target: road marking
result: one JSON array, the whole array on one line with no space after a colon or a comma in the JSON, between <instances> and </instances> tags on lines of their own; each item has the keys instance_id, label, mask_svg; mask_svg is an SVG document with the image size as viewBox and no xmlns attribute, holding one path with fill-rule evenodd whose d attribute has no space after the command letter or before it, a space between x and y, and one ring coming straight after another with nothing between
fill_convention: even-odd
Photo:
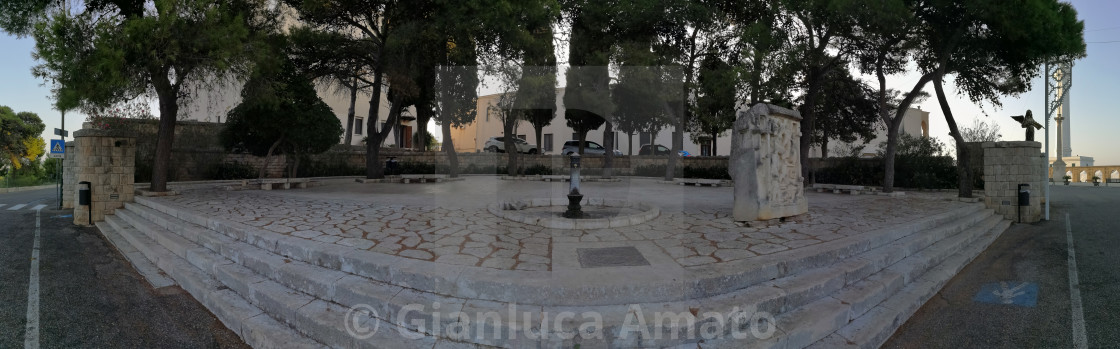
<instances>
[{"instance_id":1,"label":"road marking","mask_svg":"<svg viewBox=\"0 0 1120 349\"><path fill-rule=\"evenodd\" d=\"M980 290L972 299L976 302L983 303L1032 307L1037 306L1038 292L1038 283L1026 282L1014 282L1002 281L998 283L992 283L983 285Z\"/></svg>"},{"instance_id":2,"label":"road marking","mask_svg":"<svg viewBox=\"0 0 1120 349\"><path fill-rule=\"evenodd\" d=\"M40 246L40 210L36 210L36 221L30 272L30 279L28 293L27 322L26 320L24 349L38 349L40 345L39 340L39 268Z\"/></svg>"},{"instance_id":3,"label":"road marking","mask_svg":"<svg viewBox=\"0 0 1120 349\"><path fill-rule=\"evenodd\" d=\"M18 204L6 209L9 210L17 210L22 208L26 206L26 204Z\"/></svg>"},{"instance_id":4,"label":"road marking","mask_svg":"<svg viewBox=\"0 0 1120 349\"><path fill-rule=\"evenodd\" d=\"M1079 291L1079 284L1076 264L1075 251L1068 211L1065 215L1068 251L1068 267L1072 317L1072 324L1073 346L1076 349L1088 348L1086 332L1084 320L1082 300Z\"/></svg>"},{"instance_id":5,"label":"road marking","mask_svg":"<svg viewBox=\"0 0 1120 349\"><path fill-rule=\"evenodd\" d=\"M48 205L43 204L39 204L31 208L31 210L37 210L35 211L41 210L41 209L46 207Z\"/></svg>"},{"instance_id":6,"label":"road marking","mask_svg":"<svg viewBox=\"0 0 1120 349\"><path fill-rule=\"evenodd\" d=\"M0 204L0 208L2 208L8 204Z\"/></svg>"}]
</instances>

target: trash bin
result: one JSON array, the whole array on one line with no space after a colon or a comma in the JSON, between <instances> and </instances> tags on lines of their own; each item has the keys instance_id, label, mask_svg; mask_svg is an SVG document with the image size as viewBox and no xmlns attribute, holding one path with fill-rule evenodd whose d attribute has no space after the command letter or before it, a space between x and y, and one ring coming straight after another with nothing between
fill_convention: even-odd
<instances>
[{"instance_id":1,"label":"trash bin","mask_svg":"<svg viewBox=\"0 0 1120 349\"><path fill-rule=\"evenodd\" d=\"M91 182L87 181L82 181L78 183L78 206L87 206L88 218L88 224L93 226L92 217L92 197Z\"/></svg>"}]
</instances>

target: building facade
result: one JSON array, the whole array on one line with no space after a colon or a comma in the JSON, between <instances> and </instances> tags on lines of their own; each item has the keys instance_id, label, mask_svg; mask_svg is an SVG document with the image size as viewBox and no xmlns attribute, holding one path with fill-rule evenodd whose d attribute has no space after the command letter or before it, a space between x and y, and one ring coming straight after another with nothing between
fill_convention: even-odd
<instances>
[{"instance_id":1,"label":"building facade","mask_svg":"<svg viewBox=\"0 0 1120 349\"><path fill-rule=\"evenodd\" d=\"M484 152L484 145L489 138L503 136L503 129L501 121L492 110L497 105L502 94L493 94L479 97L477 103L478 114L474 122L462 128L452 129L452 139L457 152ZM566 124L564 103L564 89L557 89L557 97L552 122L543 128L540 142L542 154L560 154L565 142L578 139L576 132ZM647 144L661 145L671 149L673 126L666 126L657 132L637 132L632 135L616 130L609 136L615 139L615 147L625 155L637 155L642 145ZM692 134L685 132L683 150L694 156L712 156L712 142L708 140L693 141ZM515 135L533 145L538 144L532 124L527 121L520 121L515 130ZM715 142L714 156L728 156L730 151L730 129L719 135ZM604 126L600 126L597 130L590 131L585 140L603 145L604 136Z\"/></svg>"},{"instance_id":2,"label":"building facade","mask_svg":"<svg viewBox=\"0 0 1120 349\"><path fill-rule=\"evenodd\" d=\"M856 152L859 157L866 158L876 157L880 147L888 141L886 126L879 121L875 135L877 136L865 145L860 139L853 143L847 143L834 140L829 142L829 157L837 157L850 156L852 152ZM920 108L909 108L905 114L899 128L900 134L908 134L915 137L929 137L929 112L921 110ZM810 158L819 158L823 156L820 146L814 146L810 148ZM862 146L861 150L858 148Z\"/></svg>"}]
</instances>

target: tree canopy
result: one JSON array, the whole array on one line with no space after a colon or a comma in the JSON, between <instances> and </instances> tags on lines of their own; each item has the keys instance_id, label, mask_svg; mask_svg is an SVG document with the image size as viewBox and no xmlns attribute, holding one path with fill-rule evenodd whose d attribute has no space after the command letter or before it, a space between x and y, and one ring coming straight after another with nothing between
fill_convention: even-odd
<instances>
[{"instance_id":1,"label":"tree canopy","mask_svg":"<svg viewBox=\"0 0 1120 349\"><path fill-rule=\"evenodd\" d=\"M7 164L16 169L21 168L24 162L37 161L39 156L43 153L45 147L44 142L40 135L46 127L37 114L30 112L15 112L9 107L0 105L0 164Z\"/></svg>"}]
</instances>

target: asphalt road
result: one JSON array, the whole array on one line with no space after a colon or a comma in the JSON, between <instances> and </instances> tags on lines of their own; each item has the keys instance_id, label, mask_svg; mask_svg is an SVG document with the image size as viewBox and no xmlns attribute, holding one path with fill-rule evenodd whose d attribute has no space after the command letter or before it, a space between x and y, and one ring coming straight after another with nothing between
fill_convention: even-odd
<instances>
[{"instance_id":1,"label":"asphalt road","mask_svg":"<svg viewBox=\"0 0 1120 349\"><path fill-rule=\"evenodd\" d=\"M1084 325L1088 348L1120 348L1120 299L1114 298L1120 292L1120 256L1114 250L1120 243L1120 187L1054 186L1052 190L1051 220L1033 224L1014 224L982 254L949 282L885 343L884 348L1074 348L1074 337L1066 224L1067 213L1074 243L1079 290L1083 306ZM1008 298L1013 304L987 303L979 295L984 287L1003 287L996 290L1014 289L1023 283L1029 284L1018 290L1028 290L1031 284L1038 285L1036 303L1029 307L1029 294Z\"/></svg>"},{"instance_id":2,"label":"asphalt road","mask_svg":"<svg viewBox=\"0 0 1120 349\"><path fill-rule=\"evenodd\" d=\"M37 214L40 225L39 288L39 345L44 348L247 348L237 335L230 331L205 308L179 287L152 289L121 255L101 235L96 228L83 228L72 225L71 210L57 210L56 192L52 189L0 194L0 248L0 348L24 348L27 332L31 260L37 215L33 208L42 204L48 205Z\"/></svg>"}]
</instances>

